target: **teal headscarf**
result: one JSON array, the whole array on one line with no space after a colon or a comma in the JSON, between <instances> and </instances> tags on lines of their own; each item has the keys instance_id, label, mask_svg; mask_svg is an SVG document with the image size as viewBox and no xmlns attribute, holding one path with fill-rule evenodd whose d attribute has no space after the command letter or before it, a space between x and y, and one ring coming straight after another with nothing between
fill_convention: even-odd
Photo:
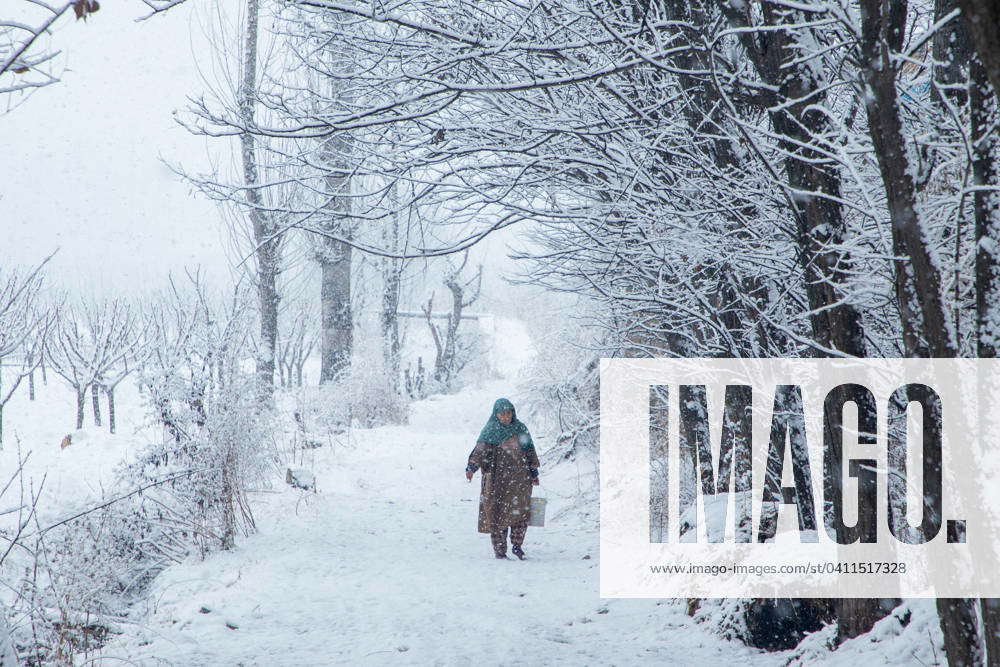
<instances>
[{"instance_id":1,"label":"teal headscarf","mask_svg":"<svg viewBox=\"0 0 1000 667\"><path fill-rule=\"evenodd\" d=\"M477 440L491 444L498 444L515 434L519 436L519 442L522 449L526 450L533 447L533 442L525 424L517 419L516 412L512 403L506 398L499 398L495 402L491 413ZM505 410L510 410L512 414L511 424L504 424L499 421L496 414Z\"/></svg>"}]
</instances>

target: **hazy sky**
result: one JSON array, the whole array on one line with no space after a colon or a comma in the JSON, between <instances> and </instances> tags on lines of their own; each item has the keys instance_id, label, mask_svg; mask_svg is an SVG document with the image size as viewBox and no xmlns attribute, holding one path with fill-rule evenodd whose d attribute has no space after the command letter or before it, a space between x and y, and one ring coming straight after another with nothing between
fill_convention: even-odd
<instances>
[{"instance_id":1,"label":"hazy sky","mask_svg":"<svg viewBox=\"0 0 1000 667\"><path fill-rule=\"evenodd\" d=\"M161 157L194 173L209 171L209 153L229 161L229 140L194 137L172 119L175 110L183 113L189 96L205 92L194 53L205 71L213 70L203 26L217 0L194 0L138 23L144 7L139 0L102 0L101 9L86 22L64 17L55 27L52 46L62 51L63 81L38 91L18 107L0 117L0 225L4 230L0 265L35 263L59 247L48 273L56 284L93 293L164 287L167 273L198 265L219 283L230 283L226 250L228 233L217 205L205 199L160 161ZM484 291L504 301L512 297L498 275L511 268L504 261L505 245L516 241L520 229L509 229L476 247L470 267L485 259ZM439 308L444 306L444 287L436 284ZM237 0L225 0L228 9L243 7ZM435 284L421 288L424 302ZM485 298L479 307L490 307Z\"/></svg>"},{"instance_id":2,"label":"hazy sky","mask_svg":"<svg viewBox=\"0 0 1000 667\"><path fill-rule=\"evenodd\" d=\"M223 229L216 205L191 192L190 187L160 162L160 157L204 172L207 164L206 139L190 135L172 119L172 111L185 107L186 95L202 89L190 47L195 0L141 23L134 20L143 14L143 4L135 0L102 0L101 10L86 22L74 20L71 12L56 25L52 44L63 52L61 61L65 66L61 82L35 92L27 101L0 118L0 224L4 229L1 263L32 264L59 246L50 274L59 282L78 281L96 288L140 286L163 279L168 269L199 264L220 278L228 274L220 235Z\"/></svg>"}]
</instances>

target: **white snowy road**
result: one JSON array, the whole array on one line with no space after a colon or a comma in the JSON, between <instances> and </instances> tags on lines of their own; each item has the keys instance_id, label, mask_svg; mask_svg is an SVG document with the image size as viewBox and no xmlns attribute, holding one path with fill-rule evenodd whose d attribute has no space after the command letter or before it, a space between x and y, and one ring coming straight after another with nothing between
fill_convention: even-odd
<instances>
[{"instance_id":1,"label":"white snowy road","mask_svg":"<svg viewBox=\"0 0 1000 667\"><path fill-rule=\"evenodd\" d=\"M561 512L593 472L566 463L551 473L543 467L542 484L535 493L549 498L549 526L528 529L525 561L494 559L488 536L475 532L479 477L468 483L464 477L465 460L492 402L503 394L519 404L504 382L414 404L410 428L390 427L354 432L351 444L315 451L316 494L289 489L260 498L256 509L259 532L241 542L236 550L172 568L157 580L145 620L102 651L108 665L119 657L143 664L206 665L293 665L372 664L467 665L534 664L543 665L722 664L737 661L752 664L782 664L784 660L717 638L693 624L676 603L652 600L601 600L598 595L598 538L595 506L582 512Z\"/></svg>"}]
</instances>

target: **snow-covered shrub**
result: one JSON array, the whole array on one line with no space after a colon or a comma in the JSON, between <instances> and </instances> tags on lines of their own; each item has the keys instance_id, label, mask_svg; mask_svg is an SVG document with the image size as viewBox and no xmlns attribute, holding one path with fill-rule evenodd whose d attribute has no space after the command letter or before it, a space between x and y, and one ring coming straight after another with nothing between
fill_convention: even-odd
<instances>
[{"instance_id":1,"label":"snow-covered shrub","mask_svg":"<svg viewBox=\"0 0 1000 667\"><path fill-rule=\"evenodd\" d=\"M342 387L336 383L328 382L317 386L305 385L295 391L296 411L300 420L300 428L306 437L321 443L330 444L338 436L346 432L350 422L351 410L350 402L345 400Z\"/></svg>"},{"instance_id":2,"label":"snow-covered shrub","mask_svg":"<svg viewBox=\"0 0 1000 667\"><path fill-rule=\"evenodd\" d=\"M256 403L250 374L200 394L199 409L172 412L173 433L161 442L150 442L117 468L114 482L80 514L50 524L35 517L19 537L18 547L0 567L0 580L15 592L7 603L12 605L13 641L22 658L33 664L70 664L72 655L99 648L126 618L129 606L143 595L148 585L162 569L187 557L233 546L236 536L253 528L253 519L246 501L247 490L260 487L276 476L271 414ZM169 383L175 389L184 383Z\"/></svg>"},{"instance_id":3,"label":"snow-covered shrub","mask_svg":"<svg viewBox=\"0 0 1000 667\"><path fill-rule=\"evenodd\" d=\"M539 424L538 429L553 433L555 444L544 452L545 458L551 460L568 459L583 451L596 453L598 441L599 393L599 377L598 358L583 351L570 349L558 354L547 354L537 355L526 377L522 382L531 398L532 409L529 415Z\"/></svg>"},{"instance_id":4,"label":"snow-covered shrub","mask_svg":"<svg viewBox=\"0 0 1000 667\"><path fill-rule=\"evenodd\" d=\"M318 387L303 387L298 392L299 411L302 416L305 427L312 436L329 439L343 433L352 422L363 428L370 428L382 425L406 423L409 405L409 397L396 390L394 379L377 359L366 359L356 356L350 368L343 371L332 381L324 383Z\"/></svg>"},{"instance_id":5,"label":"snow-covered shrub","mask_svg":"<svg viewBox=\"0 0 1000 667\"><path fill-rule=\"evenodd\" d=\"M143 515L153 519L158 531L166 531L170 539L147 541L142 548L148 554L160 558L174 560L192 548L202 555L217 548L232 548L237 531L248 532L253 526L252 514L246 501L246 490L263 486L277 469L278 458L271 411L261 406L254 397L252 377L245 377L239 381L216 387L202 396L199 411L183 422L175 415L172 423L179 426L180 437L166 437L163 442L150 444L140 452L137 459L122 467L121 476L135 486L158 484L145 493L140 505Z\"/></svg>"},{"instance_id":6,"label":"snow-covered shrub","mask_svg":"<svg viewBox=\"0 0 1000 667\"><path fill-rule=\"evenodd\" d=\"M351 368L336 384L341 387L341 395L346 397L350 410L351 418L364 428L369 428L389 424L403 424L407 422L409 402L403 394L395 390L393 378L376 364L368 364L354 363Z\"/></svg>"},{"instance_id":7,"label":"snow-covered shrub","mask_svg":"<svg viewBox=\"0 0 1000 667\"><path fill-rule=\"evenodd\" d=\"M415 363L411 362L404 370L404 385L407 395L414 400L421 400L427 397L428 393L427 382L427 370L423 363L423 358L419 355Z\"/></svg>"},{"instance_id":8,"label":"snow-covered shrub","mask_svg":"<svg viewBox=\"0 0 1000 667\"><path fill-rule=\"evenodd\" d=\"M482 379L495 377L495 373L491 367L487 346L487 342L482 332L477 328L470 327L466 329L460 329L456 337L456 350L453 362L452 379L448 391L453 391Z\"/></svg>"},{"instance_id":9,"label":"snow-covered shrub","mask_svg":"<svg viewBox=\"0 0 1000 667\"><path fill-rule=\"evenodd\" d=\"M146 545L150 550L169 550L163 558L194 545L202 555L215 548L232 548L237 530L248 530L254 524L244 496L248 488L261 484L277 462L273 409L260 398L253 370L250 332L253 328L249 295L239 290L229 299L214 304L195 280L190 294L174 293L153 314L149 328L157 349L140 370L142 389L152 418L164 425L163 442L149 444L120 474L138 487L169 478L168 483L158 484L149 495L154 499L147 509L158 512L156 517L172 536L168 542Z\"/></svg>"}]
</instances>

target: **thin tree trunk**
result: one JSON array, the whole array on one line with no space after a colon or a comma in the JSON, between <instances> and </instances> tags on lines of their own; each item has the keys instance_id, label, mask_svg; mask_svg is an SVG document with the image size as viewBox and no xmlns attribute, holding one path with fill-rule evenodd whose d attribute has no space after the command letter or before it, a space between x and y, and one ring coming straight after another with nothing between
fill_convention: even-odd
<instances>
[{"instance_id":1,"label":"thin tree trunk","mask_svg":"<svg viewBox=\"0 0 1000 667\"><path fill-rule=\"evenodd\" d=\"M381 322L383 345L383 354L386 371L390 377L393 391L399 393L400 359L400 347L398 314L400 291L400 279L402 260L386 257L382 261L383 284ZM399 223L398 216L394 216L387 234L387 248L398 249Z\"/></svg>"},{"instance_id":2,"label":"thin tree trunk","mask_svg":"<svg viewBox=\"0 0 1000 667\"><path fill-rule=\"evenodd\" d=\"M445 282L452 295L452 310L447 321L443 358L443 366L445 381L450 384L456 372L457 339L458 331L464 306L463 299L464 290L459 283L457 275Z\"/></svg>"},{"instance_id":3,"label":"thin tree trunk","mask_svg":"<svg viewBox=\"0 0 1000 667\"><path fill-rule=\"evenodd\" d=\"M235 536L236 528L235 509L237 488L236 483L236 457L231 445L227 449L222 462L222 510L223 528L221 538L221 549L230 551L235 545Z\"/></svg>"},{"instance_id":4,"label":"thin tree trunk","mask_svg":"<svg viewBox=\"0 0 1000 667\"><path fill-rule=\"evenodd\" d=\"M28 384L29 390L29 401L35 401L36 399L34 369L29 374L28 378L29 382Z\"/></svg>"},{"instance_id":5,"label":"thin tree trunk","mask_svg":"<svg viewBox=\"0 0 1000 667\"><path fill-rule=\"evenodd\" d=\"M115 401L114 394L115 388L113 387L105 387L108 404L109 424L109 430L112 435L116 432L116 422Z\"/></svg>"},{"instance_id":6,"label":"thin tree trunk","mask_svg":"<svg viewBox=\"0 0 1000 667\"><path fill-rule=\"evenodd\" d=\"M100 415L99 392L99 385L96 381L91 384L91 389L93 409L94 419L95 426L102 427L101 413Z\"/></svg>"}]
</instances>

